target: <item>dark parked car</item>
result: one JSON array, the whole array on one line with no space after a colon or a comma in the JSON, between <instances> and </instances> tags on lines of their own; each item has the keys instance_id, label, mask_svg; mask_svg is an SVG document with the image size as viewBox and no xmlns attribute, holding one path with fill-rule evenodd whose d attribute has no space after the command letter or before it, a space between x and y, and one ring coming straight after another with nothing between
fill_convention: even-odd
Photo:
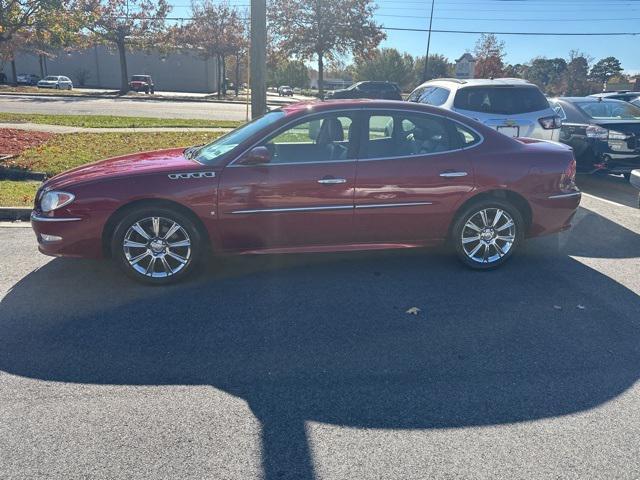
<instances>
[{"instance_id":1,"label":"dark parked car","mask_svg":"<svg viewBox=\"0 0 640 480\"><path fill-rule=\"evenodd\" d=\"M283 86L278 87L277 91L279 96L293 96L294 93L292 87L285 85Z\"/></svg>"},{"instance_id":2,"label":"dark parked car","mask_svg":"<svg viewBox=\"0 0 640 480\"><path fill-rule=\"evenodd\" d=\"M34 74L18 74L16 80L17 84L20 85L29 85L33 86L37 85L38 81L40 81L40 77Z\"/></svg>"},{"instance_id":3,"label":"dark parked car","mask_svg":"<svg viewBox=\"0 0 640 480\"><path fill-rule=\"evenodd\" d=\"M531 139L512 139L466 117L434 107L404 102L357 100L299 103L272 111L205 146L131 154L83 166L51 178L39 189L31 218L41 252L54 256L111 257L132 278L151 283L165 283L185 277L208 250L221 254L330 252L419 247L451 242L462 262L475 270L497 267L507 260L526 238L568 229L582 197L574 182L575 162L571 149L561 144Z\"/></svg>"},{"instance_id":4,"label":"dark parked car","mask_svg":"<svg viewBox=\"0 0 640 480\"><path fill-rule=\"evenodd\" d=\"M133 75L129 84L129 88L134 91L139 92L143 92L147 94L154 94L154 84L152 79L150 75Z\"/></svg>"},{"instance_id":5,"label":"dark parked car","mask_svg":"<svg viewBox=\"0 0 640 480\"><path fill-rule=\"evenodd\" d=\"M617 91L615 92L604 92L590 95L590 97L598 98L602 98L620 100L630 102L640 97L640 92L634 91Z\"/></svg>"},{"instance_id":6,"label":"dark parked car","mask_svg":"<svg viewBox=\"0 0 640 480\"><path fill-rule=\"evenodd\" d=\"M625 101L590 97L563 97L550 100L550 104L562 119L560 141L573 147L580 171L594 172L599 171L623 174L628 178L632 169L640 167L640 108Z\"/></svg>"},{"instance_id":7,"label":"dark parked car","mask_svg":"<svg viewBox=\"0 0 640 480\"><path fill-rule=\"evenodd\" d=\"M329 99L353 99L362 98L375 99L402 100L401 92L399 88L396 84L384 81L363 81L354 84L347 88L336 90L332 92L328 92L326 98Z\"/></svg>"}]
</instances>

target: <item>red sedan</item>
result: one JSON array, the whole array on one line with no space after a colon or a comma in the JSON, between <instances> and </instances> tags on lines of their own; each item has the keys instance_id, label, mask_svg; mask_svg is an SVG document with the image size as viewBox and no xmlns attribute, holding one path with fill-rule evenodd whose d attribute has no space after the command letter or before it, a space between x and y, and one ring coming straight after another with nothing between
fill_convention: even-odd
<instances>
[{"instance_id":1,"label":"red sedan","mask_svg":"<svg viewBox=\"0 0 640 480\"><path fill-rule=\"evenodd\" d=\"M295 104L269 113L204 146L141 153L105 160L68 171L45 182L38 193L31 221L42 253L55 256L112 257L132 278L161 285L185 277L208 251L225 254L323 252L418 247L450 242L465 265L478 269L488 269L503 264L526 238L568 229L581 195L574 183L575 159L569 146L530 139L512 139L459 114L424 105L391 101L353 100Z\"/></svg>"}]
</instances>

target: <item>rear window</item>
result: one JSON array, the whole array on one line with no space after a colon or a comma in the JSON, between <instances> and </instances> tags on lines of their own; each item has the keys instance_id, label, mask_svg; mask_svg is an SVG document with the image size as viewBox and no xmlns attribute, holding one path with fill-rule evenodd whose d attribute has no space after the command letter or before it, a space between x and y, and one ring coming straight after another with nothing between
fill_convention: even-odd
<instances>
[{"instance_id":1,"label":"rear window","mask_svg":"<svg viewBox=\"0 0 640 480\"><path fill-rule=\"evenodd\" d=\"M536 87L497 87L492 86L488 87L469 87L458 90L454 102L454 107L459 109L472 111L506 115L533 112L550 108L547 100L540 90Z\"/></svg>"},{"instance_id":2,"label":"rear window","mask_svg":"<svg viewBox=\"0 0 640 480\"><path fill-rule=\"evenodd\" d=\"M604 100L600 101L576 102L577 107L593 119L610 120L640 120L640 108L632 104L621 101L611 101Z\"/></svg>"}]
</instances>

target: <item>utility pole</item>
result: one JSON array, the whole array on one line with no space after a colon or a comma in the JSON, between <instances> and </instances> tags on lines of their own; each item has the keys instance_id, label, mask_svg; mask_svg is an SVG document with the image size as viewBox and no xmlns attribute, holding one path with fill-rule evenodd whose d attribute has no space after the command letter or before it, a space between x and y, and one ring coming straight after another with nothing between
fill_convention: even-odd
<instances>
[{"instance_id":1,"label":"utility pole","mask_svg":"<svg viewBox=\"0 0 640 480\"><path fill-rule=\"evenodd\" d=\"M432 26L433 17L434 9L434 4L435 0L432 0L431 10L429 23L428 36L427 47L426 52L424 69L423 74L423 81L427 81L428 73L429 54Z\"/></svg>"},{"instance_id":2,"label":"utility pole","mask_svg":"<svg viewBox=\"0 0 640 480\"><path fill-rule=\"evenodd\" d=\"M254 119L262 115L267 112L266 97L266 44L267 40L266 23L266 0L251 0L251 28L250 51L250 82L251 96L252 118Z\"/></svg>"}]
</instances>

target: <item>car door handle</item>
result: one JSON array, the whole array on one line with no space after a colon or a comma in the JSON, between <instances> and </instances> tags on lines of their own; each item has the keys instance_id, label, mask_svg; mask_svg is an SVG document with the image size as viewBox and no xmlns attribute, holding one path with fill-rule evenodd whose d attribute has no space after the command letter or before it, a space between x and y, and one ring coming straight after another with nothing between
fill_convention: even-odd
<instances>
[{"instance_id":1,"label":"car door handle","mask_svg":"<svg viewBox=\"0 0 640 480\"><path fill-rule=\"evenodd\" d=\"M440 177L450 178L463 177L468 175L468 173L464 171L444 171L439 174Z\"/></svg>"},{"instance_id":2,"label":"car door handle","mask_svg":"<svg viewBox=\"0 0 640 480\"><path fill-rule=\"evenodd\" d=\"M328 185L341 184L346 183L347 180L342 178L324 178L317 181L317 182L321 184Z\"/></svg>"}]
</instances>

